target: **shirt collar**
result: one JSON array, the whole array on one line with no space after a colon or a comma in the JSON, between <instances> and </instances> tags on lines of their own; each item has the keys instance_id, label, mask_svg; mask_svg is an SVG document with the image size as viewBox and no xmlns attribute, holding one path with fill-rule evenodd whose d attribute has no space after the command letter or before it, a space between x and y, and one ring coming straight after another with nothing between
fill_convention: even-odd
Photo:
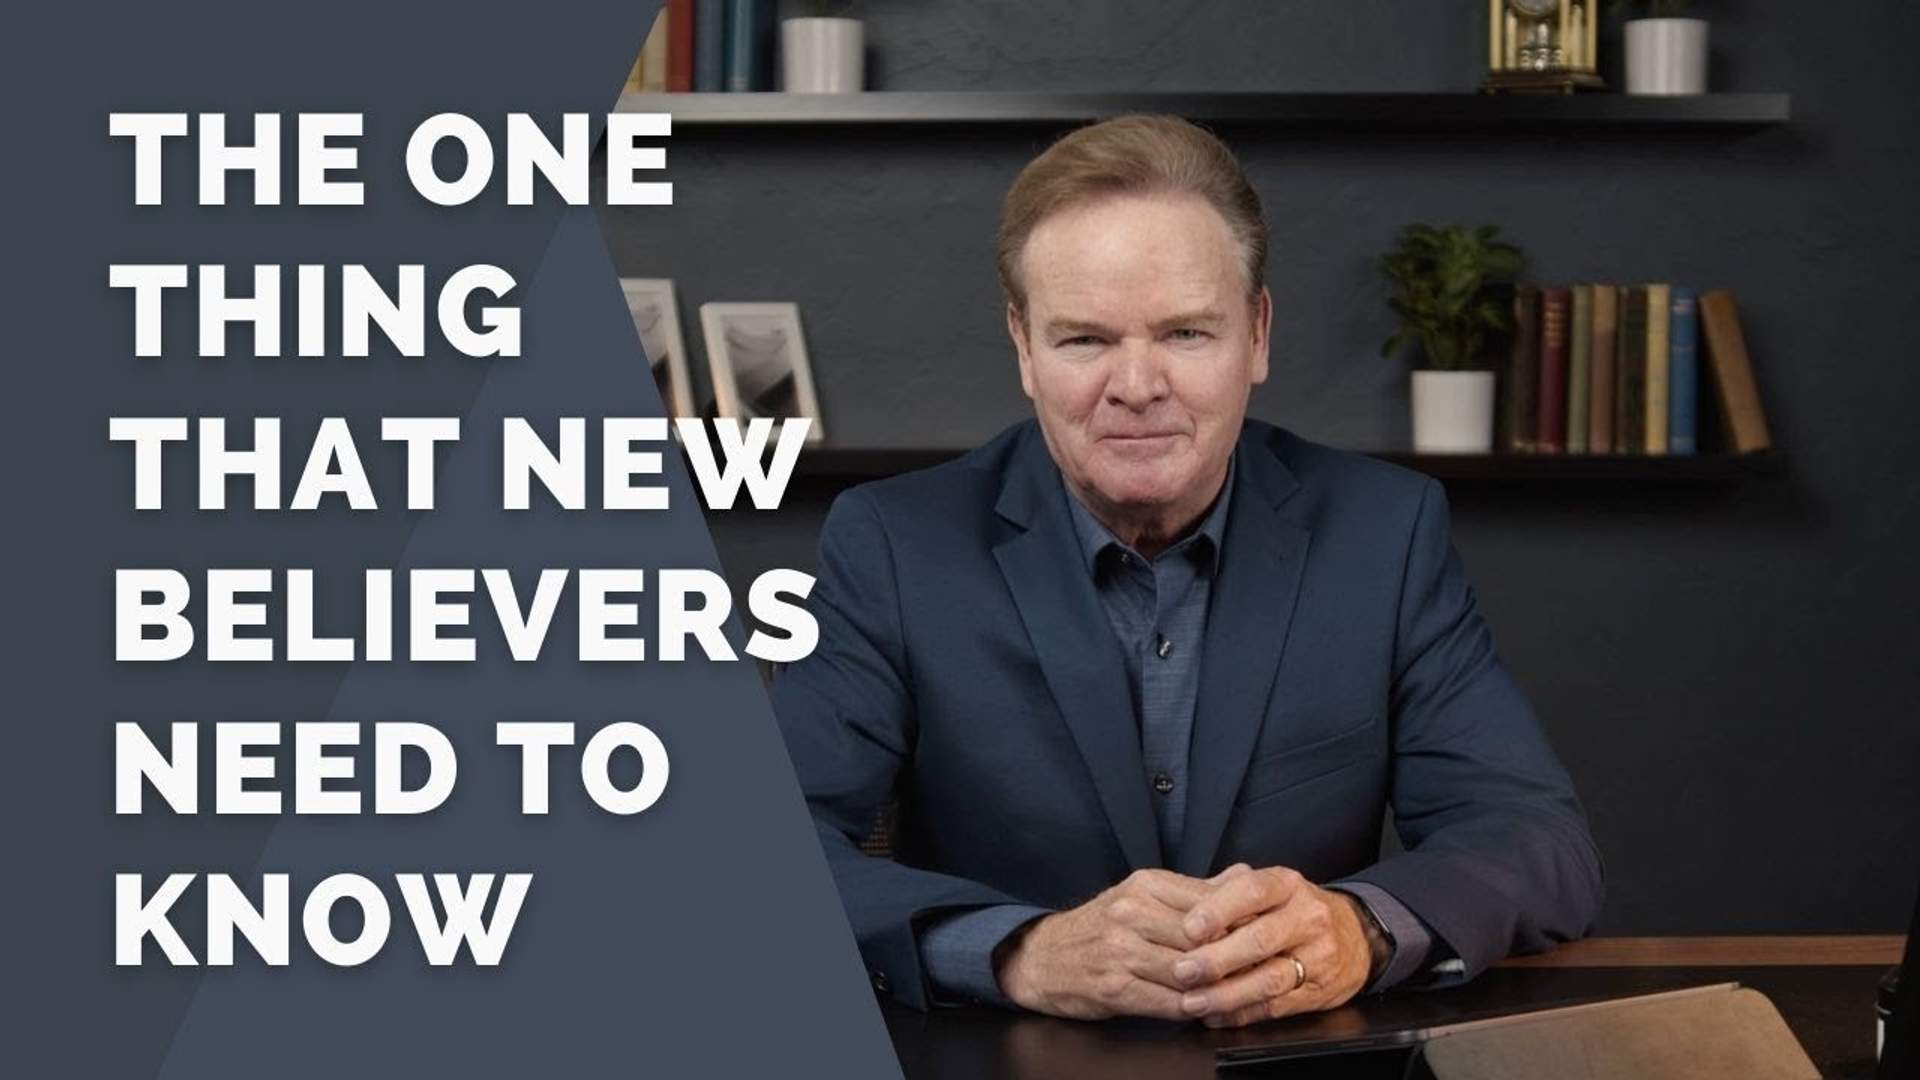
<instances>
[{"instance_id":1,"label":"shirt collar","mask_svg":"<svg viewBox=\"0 0 1920 1080\"><path fill-rule=\"evenodd\" d=\"M1192 556L1203 561L1209 572L1217 570L1234 483L1238 447L1229 461L1229 469L1219 494L1207 513L1193 530L1162 553L1161 558L1183 552L1191 552ZM1102 554L1111 549L1144 559L1114 536L1073 494L1062 476L1062 493L1068 504L1077 541L1089 573L1098 574Z\"/></svg>"}]
</instances>

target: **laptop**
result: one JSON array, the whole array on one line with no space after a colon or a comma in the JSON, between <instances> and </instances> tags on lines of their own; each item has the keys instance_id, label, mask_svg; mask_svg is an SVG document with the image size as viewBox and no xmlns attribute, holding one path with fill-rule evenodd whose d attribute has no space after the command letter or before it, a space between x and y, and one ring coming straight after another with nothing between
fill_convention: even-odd
<instances>
[{"instance_id":1,"label":"laptop","mask_svg":"<svg viewBox=\"0 0 1920 1080\"><path fill-rule=\"evenodd\" d=\"M1430 1022L1417 1021L1399 1025L1370 1026L1366 1031L1337 1035L1310 1029L1293 1038L1269 1039L1250 1045L1222 1047L1215 1051L1216 1067L1227 1070L1338 1055L1394 1053L1397 1057L1445 1036L1536 1020L1725 993L1738 989L1738 984L1729 982L1696 986L1660 992L1554 1004L1542 1002L1533 1007L1469 1010Z\"/></svg>"}]
</instances>

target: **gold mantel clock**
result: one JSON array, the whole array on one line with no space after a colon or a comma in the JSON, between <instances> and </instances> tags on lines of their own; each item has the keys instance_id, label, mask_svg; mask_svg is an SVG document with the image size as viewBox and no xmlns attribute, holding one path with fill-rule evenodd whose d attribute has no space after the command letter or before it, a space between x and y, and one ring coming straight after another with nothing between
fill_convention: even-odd
<instances>
[{"instance_id":1,"label":"gold mantel clock","mask_svg":"<svg viewBox=\"0 0 1920 1080\"><path fill-rule=\"evenodd\" d=\"M1481 89L1488 91L1570 93L1577 89L1599 89L1604 85L1596 70L1597 8L1601 0L1489 0L1489 71Z\"/></svg>"}]
</instances>

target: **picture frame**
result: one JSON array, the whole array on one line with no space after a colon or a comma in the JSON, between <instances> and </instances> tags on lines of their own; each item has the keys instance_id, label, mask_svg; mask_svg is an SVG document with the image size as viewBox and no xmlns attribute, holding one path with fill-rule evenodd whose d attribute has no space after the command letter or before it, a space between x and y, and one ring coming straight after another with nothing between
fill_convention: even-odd
<instances>
[{"instance_id":1,"label":"picture frame","mask_svg":"<svg viewBox=\"0 0 1920 1080\"><path fill-rule=\"evenodd\" d=\"M806 417L812 420L806 443L819 444L825 438L797 303L729 303L711 302L700 305L700 317L715 393L716 416L740 419Z\"/></svg>"},{"instance_id":2,"label":"picture frame","mask_svg":"<svg viewBox=\"0 0 1920 1080\"><path fill-rule=\"evenodd\" d=\"M660 392L667 418L695 418L700 415L692 391L685 339L680 322L676 291L672 279L621 277L620 284L645 356Z\"/></svg>"}]
</instances>

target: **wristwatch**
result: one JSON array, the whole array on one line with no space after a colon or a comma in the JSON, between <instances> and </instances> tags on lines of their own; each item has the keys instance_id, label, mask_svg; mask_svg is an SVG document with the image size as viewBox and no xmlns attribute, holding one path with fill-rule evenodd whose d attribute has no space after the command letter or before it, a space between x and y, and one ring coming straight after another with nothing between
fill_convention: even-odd
<instances>
[{"instance_id":1,"label":"wristwatch","mask_svg":"<svg viewBox=\"0 0 1920 1080\"><path fill-rule=\"evenodd\" d=\"M1380 920L1369 905L1359 897L1348 893L1362 914L1361 922L1370 953L1370 963L1367 986L1371 987L1386 970L1394 955L1397 944L1391 932Z\"/></svg>"}]
</instances>

